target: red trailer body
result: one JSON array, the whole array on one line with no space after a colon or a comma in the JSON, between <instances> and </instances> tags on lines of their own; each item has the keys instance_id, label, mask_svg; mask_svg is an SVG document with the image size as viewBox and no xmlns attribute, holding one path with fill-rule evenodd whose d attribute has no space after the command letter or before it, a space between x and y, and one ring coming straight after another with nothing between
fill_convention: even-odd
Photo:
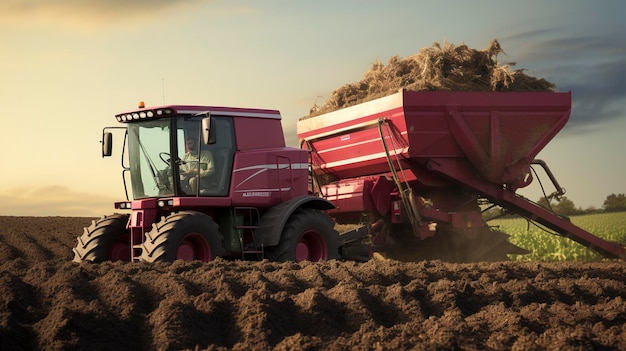
<instances>
[{"instance_id":1,"label":"red trailer body","mask_svg":"<svg viewBox=\"0 0 626 351\"><path fill-rule=\"evenodd\" d=\"M472 172L477 171L491 183L510 184L517 188L526 185L523 180L528 173L530 163L538 153L561 129L567 122L570 112L570 93L526 93L438 92L415 92L403 91L383 98L298 122L298 137L307 141L314 152L315 166L319 171L339 179L345 179L389 172L389 166L378 128L379 119L383 119L391 128L385 136L392 156L400 158L406 165L405 171L412 174L419 171L409 165L416 164L422 165L433 159L457 159L472 162ZM430 186L430 180L424 177L425 186Z\"/></svg>"}]
</instances>

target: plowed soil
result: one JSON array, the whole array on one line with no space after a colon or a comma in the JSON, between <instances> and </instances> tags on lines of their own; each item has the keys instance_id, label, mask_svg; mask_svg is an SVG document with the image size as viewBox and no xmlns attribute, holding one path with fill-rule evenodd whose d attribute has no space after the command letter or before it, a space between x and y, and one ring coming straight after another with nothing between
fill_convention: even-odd
<instances>
[{"instance_id":1,"label":"plowed soil","mask_svg":"<svg viewBox=\"0 0 626 351\"><path fill-rule=\"evenodd\" d=\"M457 264L434 261L411 263L392 261L301 263L233 262L220 259L209 263L177 262L170 264L125 263L79 264L71 262L76 238L92 220L88 218L39 217L0 217L0 345L2 350L36 349L117 350L169 350L192 349L225 350L499 350L580 350L601 349L626 350L626 263L618 261L578 263L517 263L513 262Z\"/></svg>"}]
</instances>

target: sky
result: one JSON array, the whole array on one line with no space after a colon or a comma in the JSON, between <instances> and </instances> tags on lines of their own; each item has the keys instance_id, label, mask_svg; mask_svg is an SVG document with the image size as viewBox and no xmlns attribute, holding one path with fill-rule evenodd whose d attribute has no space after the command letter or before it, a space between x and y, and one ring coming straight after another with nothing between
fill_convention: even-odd
<instances>
[{"instance_id":1,"label":"sky","mask_svg":"<svg viewBox=\"0 0 626 351\"><path fill-rule=\"evenodd\" d=\"M463 43L479 50L487 47L491 39L497 39L506 53L498 57L501 62L514 62L528 74L554 82L560 91L572 91L573 108L569 123L539 155L549 166L577 208L601 207L608 194L626 193L626 83L626 22L622 17L626 10L625 1L530 0L526 1L419 1L319 0L315 1L157 0L3 0L0 4L0 150L0 215L41 216L99 216L115 212L113 202L125 199L121 173L120 147L114 149L115 157L101 158L100 140L103 127L116 126L115 113L135 108L140 100L148 105L182 104L251 107L281 110L287 145L297 146L296 121L340 86L360 80L378 58L384 63L393 55L408 56L436 42ZM540 197L539 188L533 184L520 193L536 201Z\"/></svg>"}]
</instances>

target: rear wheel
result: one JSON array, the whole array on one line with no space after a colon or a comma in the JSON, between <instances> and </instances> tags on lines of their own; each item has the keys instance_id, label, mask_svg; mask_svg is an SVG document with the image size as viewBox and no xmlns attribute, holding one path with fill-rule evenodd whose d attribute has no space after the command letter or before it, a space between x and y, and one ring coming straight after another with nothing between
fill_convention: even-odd
<instances>
[{"instance_id":1,"label":"rear wheel","mask_svg":"<svg viewBox=\"0 0 626 351\"><path fill-rule=\"evenodd\" d=\"M129 214L112 214L114 215L104 216L98 220L94 221L88 228L85 228L83 235L77 238L77 244L73 251L75 255L73 262L96 262L109 261L130 261L130 255L131 253L129 232L126 227L129 218Z\"/></svg>"},{"instance_id":2,"label":"rear wheel","mask_svg":"<svg viewBox=\"0 0 626 351\"><path fill-rule=\"evenodd\" d=\"M149 262L172 262L179 259L187 261L198 260L205 262L211 261L223 253L222 234L218 231L218 227L211 217L203 213L192 211L180 211L163 218L160 222L153 225L152 230L147 233L142 248L141 260Z\"/></svg>"},{"instance_id":3,"label":"rear wheel","mask_svg":"<svg viewBox=\"0 0 626 351\"><path fill-rule=\"evenodd\" d=\"M340 258L339 251L339 236L330 218L324 213L320 211L312 209L300 209L293 213L283 230L280 242L277 246L268 251L268 256L271 260L280 262L289 261L315 261L335 259Z\"/></svg>"}]
</instances>

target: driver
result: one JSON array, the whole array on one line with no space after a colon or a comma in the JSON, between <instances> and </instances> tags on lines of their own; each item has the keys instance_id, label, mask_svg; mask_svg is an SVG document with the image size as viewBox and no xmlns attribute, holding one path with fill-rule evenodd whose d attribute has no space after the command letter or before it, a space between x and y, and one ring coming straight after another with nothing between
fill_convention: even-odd
<instances>
[{"instance_id":1,"label":"driver","mask_svg":"<svg viewBox=\"0 0 626 351\"><path fill-rule=\"evenodd\" d=\"M208 178L206 178L215 172L214 165L213 156L211 152L207 150L202 150L200 153L200 158L198 158L198 139L194 137L188 137L185 142L186 153L183 155L179 170L181 179L183 181L187 181L192 194L197 194L199 185L201 189L208 187Z\"/></svg>"}]
</instances>

